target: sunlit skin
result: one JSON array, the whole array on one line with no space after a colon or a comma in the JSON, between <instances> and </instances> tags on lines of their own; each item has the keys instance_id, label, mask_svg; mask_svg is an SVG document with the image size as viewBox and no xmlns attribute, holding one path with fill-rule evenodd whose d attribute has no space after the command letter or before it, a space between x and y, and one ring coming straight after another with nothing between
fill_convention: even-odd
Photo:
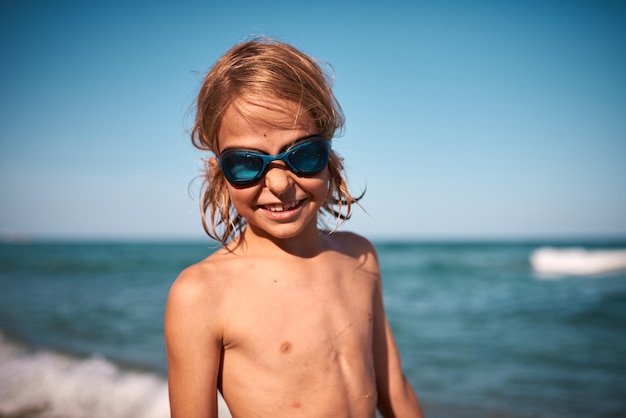
<instances>
[{"instance_id":1,"label":"sunlit skin","mask_svg":"<svg viewBox=\"0 0 626 418\"><path fill-rule=\"evenodd\" d=\"M253 186L245 187L235 187L229 184L228 189L232 202L238 213L247 220L248 226L244 234L244 241L248 247L254 245L257 240L262 240L258 244L268 245L262 241L268 240L285 245L297 245L305 243L308 251L321 238L316 224L318 213L326 198L329 177L328 169L313 177L300 177L291 172L283 162L278 161L271 163L262 180ZM287 103L277 109L257 105L253 103L240 101L229 107L219 130L219 149L240 148L261 151L274 156L281 152L298 140L316 133L315 125L306 114L294 122L293 117L297 109ZM254 120L250 120L245 115L254 113ZM214 158L211 164L217 164ZM281 126L291 127L286 129Z\"/></svg>"},{"instance_id":2,"label":"sunlit skin","mask_svg":"<svg viewBox=\"0 0 626 418\"><path fill-rule=\"evenodd\" d=\"M231 251L223 249L183 271L172 287L168 300L165 324L168 359L171 410L174 418L217 417L217 390L221 391L234 417L374 417L377 405L384 416L422 417L418 401L402 373L398 352L383 309L379 268L374 249L367 240L351 233L325 233L318 230L318 212L326 197L329 177L327 169L312 177L298 177L281 162L272 163L261 182L248 187L228 187L235 209L248 221L238 246L231 245ZM305 113L293 122L298 107L288 102L281 103L280 110L267 104L240 101L226 110L219 133L219 149L247 148L275 155L299 139L317 133L313 121Z\"/></svg>"}]
</instances>

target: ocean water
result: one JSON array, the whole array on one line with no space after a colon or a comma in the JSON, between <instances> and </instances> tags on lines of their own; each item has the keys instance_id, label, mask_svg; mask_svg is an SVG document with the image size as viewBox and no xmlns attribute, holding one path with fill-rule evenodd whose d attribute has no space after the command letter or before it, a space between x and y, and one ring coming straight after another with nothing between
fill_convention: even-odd
<instances>
[{"instance_id":1,"label":"ocean water","mask_svg":"<svg viewBox=\"0 0 626 418\"><path fill-rule=\"evenodd\" d=\"M386 310L399 347L406 375L418 393L428 418L485 417L626 417L626 242L589 242L377 242L383 277ZM169 417L162 321L168 289L179 271L212 252L208 243L64 243L0 244L0 417L127 418Z\"/></svg>"}]
</instances>

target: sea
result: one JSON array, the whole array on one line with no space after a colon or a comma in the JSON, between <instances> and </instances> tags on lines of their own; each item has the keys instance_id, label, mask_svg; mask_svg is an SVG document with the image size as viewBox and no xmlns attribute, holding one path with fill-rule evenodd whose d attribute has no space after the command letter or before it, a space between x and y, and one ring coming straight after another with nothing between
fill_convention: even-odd
<instances>
[{"instance_id":1,"label":"sea","mask_svg":"<svg viewBox=\"0 0 626 418\"><path fill-rule=\"evenodd\" d=\"M626 240L546 240L432 241L375 240L382 270L385 308L402 357L404 372L420 399L427 418L626 417ZM169 287L181 269L206 257L216 248L209 242L8 242L0 244L0 418L169 418L166 354L163 337L163 314ZM229 417L227 409L222 406L219 417Z\"/></svg>"}]
</instances>

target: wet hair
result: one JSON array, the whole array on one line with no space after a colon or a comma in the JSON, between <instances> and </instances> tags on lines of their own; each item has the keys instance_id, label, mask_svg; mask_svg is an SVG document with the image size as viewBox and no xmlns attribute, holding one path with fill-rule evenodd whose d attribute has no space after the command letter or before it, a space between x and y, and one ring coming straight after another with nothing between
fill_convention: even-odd
<instances>
[{"instance_id":1,"label":"wet hair","mask_svg":"<svg viewBox=\"0 0 626 418\"><path fill-rule=\"evenodd\" d=\"M344 115L331 89L332 75L325 74L320 63L292 46L276 40L265 38L257 38L236 45L219 58L206 75L197 98L195 119L191 133L192 144L197 148L219 156L218 134L223 117L229 106L239 100L252 101L270 98L289 101L297 105L297 114L293 115L295 124L301 113L307 113L315 125L316 133L329 140L344 126ZM236 211L231 202L225 178L218 165L205 160L204 177L201 201L202 223L207 234L225 245L240 234L246 222ZM343 159L332 150L328 165L330 175L328 195L320 211L335 218L338 226L344 220L350 217L352 204L359 201L348 192L343 165Z\"/></svg>"}]
</instances>

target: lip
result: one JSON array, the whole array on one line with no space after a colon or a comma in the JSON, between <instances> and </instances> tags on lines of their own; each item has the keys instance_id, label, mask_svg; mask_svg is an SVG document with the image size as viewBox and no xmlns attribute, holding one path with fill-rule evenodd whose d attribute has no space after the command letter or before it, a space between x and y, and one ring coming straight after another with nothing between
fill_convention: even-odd
<instances>
[{"instance_id":1,"label":"lip","mask_svg":"<svg viewBox=\"0 0 626 418\"><path fill-rule=\"evenodd\" d=\"M288 202L284 202L260 205L258 207L267 217L278 220L289 220L297 215L300 211L307 199L301 199L296 201Z\"/></svg>"}]
</instances>

